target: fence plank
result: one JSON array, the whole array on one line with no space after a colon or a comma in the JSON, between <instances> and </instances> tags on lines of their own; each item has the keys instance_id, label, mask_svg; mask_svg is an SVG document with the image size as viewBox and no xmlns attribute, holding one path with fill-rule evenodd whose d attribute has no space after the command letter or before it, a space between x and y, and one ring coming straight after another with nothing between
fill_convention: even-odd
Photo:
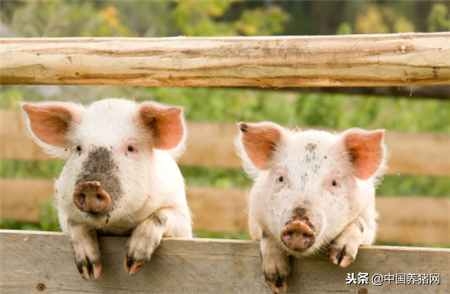
<instances>
[{"instance_id":1,"label":"fence plank","mask_svg":"<svg viewBox=\"0 0 450 294\"><path fill-rule=\"evenodd\" d=\"M450 136L445 134L435 134L423 133L419 134L387 131L386 136L386 144L391 152L388 164L388 174L443 175L450 176L450 158L448 150L450 150ZM179 165L187 165L208 167L215 166L230 168L241 168L241 163L235 151L234 140L238 133L236 125L231 123L203 122L187 122L189 133L186 144L186 152L179 160ZM50 158L26 135L26 124L23 115L17 110L0 110L2 128L0 128L0 153L2 159L25 160L46 160ZM337 131L323 128L315 128L320 130Z\"/></svg>"},{"instance_id":2,"label":"fence plank","mask_svg":"<svg viewBox=\"0 0 450 294\"><path fill-rule=\"evenodd\" d=\"M377 241L407 244L450 244L450 198L400 197L377 197L377 209L380 213ZM246 189L226 189L198 187L187 187L187 199L194 217L194 230L228 232L248 232ZM39 208L38 203L49 199L53 192L53 181L16 179L2 179L0 184L2 198L0 216L6 219L37 221Z\"/></svg>"},{"instance_id":3,"label":"fence plank","mask_svg":"<svg viewBox=\"0 0 450 294\"><path fill-rule=\"evenodd\" d=\"M0 286L2 293L38 293L38 287L52 293L71 293L75 292L92 293L130 293L131 288L133 293L271 293L264 281L259 253L259 246L256 242L243 241L200 239L187 240L175 239L164 239L152 259L136 276L130 277L123 270L123 261L125 237L100 237L100 245L102 256L102 274L97 281L83 281L77 271L74 263L72 250L68 236L58 233L19 231L1 231L0 236L1 269ZM293 260L288 293L404 293L437 294L450 292L450 273L448 265L450 261L450 250L446 249L387 247L370 247L362 247L355 262L347 268L343 269L331 263L326 256ZM435 283L429 285L390 285L376 286L370 281L369 285L346 285L347 273L355 273L356 277L360 272L369 274L369 279L375 274L385 275L399 273L436 273L440 274L440 286Z\"/></svg>"},{"instance_id":4,"label":"fence plank","mask_svg":"<svg viewBox=\"0 0 450 294\"><path fill-rule=\"evenodd\" d=\"M376 240L386 242L393 242L409 244L450 244L450 198L402 197L377 197L376 202L376 206L381 216L378 221L379 229Z\"/></svg>"},{"instance_id":5,"label":"fence plank","mask_svg":"<svg viewBox=\"0 0 450 294\"><path fill-rule=\"evenodd\" d=\"M35 222L39 220L39 211L41 202L49 200L54 193L54 180L24 179L8 179L0 178L0 217L6 219L25 221Z\"/></svg>"},{"instance_id":6,"label":"fence plank","mask_svg":"<svg viewBox=\"0 0 450 294\"><path fill-rule=\"evenodd\" d=\"M0 40L1 49L0 78L2 84L117 85L138 86L190 86L227 87L231 86L264 87L375 86L450 85L450 32L438 33L418 33L374 35L265 37L202 37L146 38L50 38L4 39Z\"/></svg>"}]
</instances>

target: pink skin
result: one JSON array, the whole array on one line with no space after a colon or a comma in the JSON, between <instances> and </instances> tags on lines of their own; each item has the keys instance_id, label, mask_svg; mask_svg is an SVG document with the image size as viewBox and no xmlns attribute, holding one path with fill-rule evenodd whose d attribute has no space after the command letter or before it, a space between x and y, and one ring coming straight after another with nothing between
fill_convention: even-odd
<instances>
[{"instance_id":1,"label":"pink skin","mask_svg":"<svg viewBox=\"0 0 450 294\"><path fill-rule=\"evenodd\" d=\"M270 168L269 161L273 150L283 139L283 134L284 130L278 125L271 123L247 124L241 122L240 128L244 135L242 138L242 143L247 154L254 165L261 170L266 170Z\"/></svg>"},{"instance_id":2,"label":"pink skin","mask_svg":"<svg viewBox=\"0 0 450 294\"><path fill-rule=\"evenodd\" d=\"M71 124L79 124L81 120L81 115L69 107L63 104L44 104L40 105L24 104L22 107L29 117L31 130L35 136L45 143L54 146L63 147L67 147L68 143L65 137L67 130Z\"/></svg>"},{"instance_id":3,"label":"pink skin","mask_svg":"<svg viewBox=\"0 0 450 294\"><path fill-rule=\"evenodd\" d=\"M343 149L349 152L350 156L355 159L356 177L362 180L366 180L372 177L377 171L382 163L383 157L382 140L383 142L384 132L380 130L369 132L357 129L351 129L343 134L342 141Z\"/></svg>"},{"instance_id":4,"label":"pink skin","mask_svg":"<svg viewBox=\"0 0 450 294\"><path fill-rule=\"evenodd\" d=\"M385 151L383 143L384 131L378 130L370 132L358 129L351 129L339 135L316 131L300 132L290 132L276 124L268 122L260 123L240 123L241 137L240 146L245 153L242 157L246 171L256 179L250 195L249 219L250 231L253 239L261 242L261 253L265 277L272 291L278 293L287 289L287 280L290 270L288 255L298 257L313 254L330 243L330 261L343 267L348 266L356 256L359 245L372 243L376 230L374 200L374 182L384 169Z\"/></svg>"},{"instance_id":5,"label":"pink skin","mask_svg":"<svg viewBox=\"0 0 450 294\"><path fill-rule=\"evenodd\" d=\"M185 131L185 127L181 115L182 109L178 107L164 108L152 103L144 103L139 107L137 119L142 126L149 129L154 133L155 139L155 148L163 150L168 150L174 148L180 144L184 137Z\"/></svg>"}]
</instances>

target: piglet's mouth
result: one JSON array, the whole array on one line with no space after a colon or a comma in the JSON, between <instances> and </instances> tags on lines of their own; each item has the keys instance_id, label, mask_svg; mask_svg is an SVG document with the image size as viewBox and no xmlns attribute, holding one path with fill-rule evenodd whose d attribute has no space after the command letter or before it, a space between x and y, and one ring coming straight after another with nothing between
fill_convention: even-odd
<instances>
[{"instance_id":1,"label":"piglet's mouth","mask_svg":"<svg viewBox=\"0 0 450 294\"><path fill-rule=\"evenodd\" d=\"M288 248L297 251L302 251L306 250L312 246L315 242L315 235L313 231L309 225L305 221L299 220L295 220L288 223L283 229L280 234L280 238L284 245Z\"/></svg>"}]
</instances>

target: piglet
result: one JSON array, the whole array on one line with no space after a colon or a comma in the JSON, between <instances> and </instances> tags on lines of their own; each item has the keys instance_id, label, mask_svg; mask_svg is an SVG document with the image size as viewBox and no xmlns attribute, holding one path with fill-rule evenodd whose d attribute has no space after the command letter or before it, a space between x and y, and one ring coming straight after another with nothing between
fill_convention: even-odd
<instances>
[{"instance_id":1,"label":"piglet","mask_svg":"<svg viewBox=\"0 0 450 294\"><path fill-rule=\"evenodd\" d=\"M386 150L383 142L384 130L367 131L355 128L347 130L341 134L332 134L328 132L312 130L304 131L291 131L269 121L259 123L239 123L240 135L236 142L245 170L255 180L249 196L249 227L252 238L259 242L265 278L273 292L286 291L288 284L287 278L290 272L289 255L299 258L322 252L326 252L333 263L346 267L355 259L359 245L369 245L374 241L376 230L375 187L385 168Z\"/></svg>"},{"instance_id":2,"label":"piglet","mask_svg":"<svg viewBox=\"0 0 450 294\"><path fill-rule=\"evenodd\" d=\"M186 202L184 180L175 161L176 156L183 150L185 135L185 125L181 108L165 106L154 102L135 103L131 101L118 99L106 99L93 103L88 108L78 104L59 102L33 104L25 103L21 105L28 117L28 126L33 137L50 155L68 160L55 184L55 192L59 221L62 231L69 234L73 247L76 265L81 275L85 280L96 279L100 276L102 268L97 234L131 235L128 239L124 261L125 272L132 275L139 271L150 258L160 243L162 237L176 237L191 238L191 216Z\"/></svg>"}]
</instances>

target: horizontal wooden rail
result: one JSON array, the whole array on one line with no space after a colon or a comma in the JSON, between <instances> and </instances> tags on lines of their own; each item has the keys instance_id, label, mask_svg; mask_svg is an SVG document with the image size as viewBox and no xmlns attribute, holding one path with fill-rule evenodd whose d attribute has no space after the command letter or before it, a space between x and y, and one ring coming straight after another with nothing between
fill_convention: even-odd
<instances>
[{"instance_id":1,"label":"horizontal wooden rail","mask_svg":"<svg viewBox=\"0 0 450 294\"><path fill-rule=\"evenodd\" d=\"M260 87L296 87L377 86L450 85L450 33L405 33L407 34L285 37L219 37L129 38L71 38L1 39L0 80L3 84L103 85L155 86Z\"/></svg>"},{"instance_id":2,"label":"horizontal wooden rail","mask_svg":"<svg viewBox=\"0 0 450 294\"><path fill-rule=\"evenodd\" d=\"M381 197L376 197L376 207L380 214L377 241L384 242L392 242L406 244L450 244L450 198L400 197ZM187 199L194 217L194 229L204 231L229 232L248 232L246 189L226 189L202 187L187 187ZM53 180L0 179L0 193L1 197L0 212L0 217L8 219L31 221L38 221L39 203L49 199L53 193Z\"/></svg>"},{"instance_id":3,"label":"horizontal wooden rail","mask_svg":"<svg viewBox=\"0 0 450 294\"><path fill-rule=\"evenodd\" d=\"M200 239L185 240L181 239L163 239L152 259L139 273L132 277L128 276L123 270L123 258L126 239L122 237L100 237L100 248L102 255L102 274L97 281L84 281L77 272L73 258L72 248L68 236L58 233L19 231L0 231L0 264L2 271L0 278L1 293L39 293L39 291L55 293L81 292L86 293L252 293L272 293L264 281L258 243L247 241ZM292 272L289 278L289 293L384 293L439 294L450 293L450 274L448 265L450 264L450 249L386 247L375 247L370 246L361 248L354 263L344 269L331 263L326 256L292 260ZM411 284L404 285L385 282L380 286L375 286L372 281L373 275L394 275L403 273L407 277L410 273L421 274L439 274L439 284L433 283L427 285ZM346 284L347 276L353 274L358 278L359 273L368 273L369 285Z\"/></svg>"},{"instance_id":4,"label":"horizontal wooden rail","mask_svg":"<svg viewBox=\"0 0 450 294\"><path fill-rule=\"evenodd\" d=\"M387 174L438 175L450 176L450 136L445 134L409 133L388 131L386 135L386 143L390 152ZM238 134L238 129L236 125L231 123L197 122L188 122L188 139L186 143L187 151L179 160L180 165L202 166L204 167L217 166L229 168L241 168L241 162L235 152L234 139ZM0 151L1 159L26 160L45 160L50 159L37 144L33 143L27 135L25 117L18 110L0 110L0 116L2 127L0 131ZM328 131L337 131L328 129Z\"/></svg>"}]
</instances>

